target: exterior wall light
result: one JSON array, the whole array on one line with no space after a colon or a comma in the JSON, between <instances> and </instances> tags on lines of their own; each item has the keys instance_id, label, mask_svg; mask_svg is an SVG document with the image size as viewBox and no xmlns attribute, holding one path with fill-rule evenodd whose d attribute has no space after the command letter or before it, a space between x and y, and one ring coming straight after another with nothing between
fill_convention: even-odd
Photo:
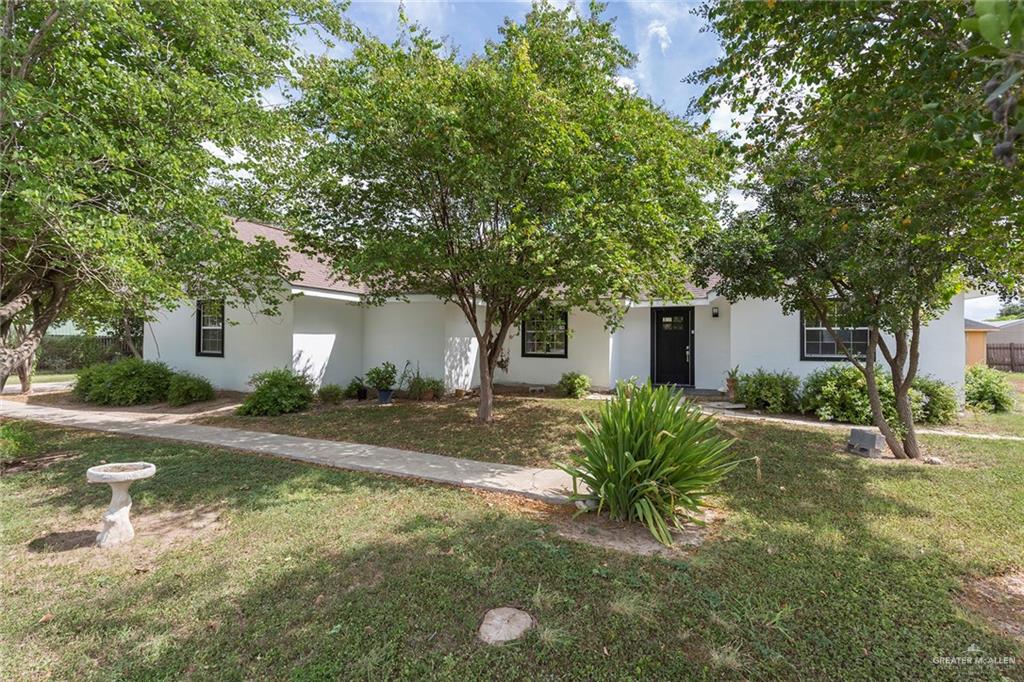
<instances>
[{"instance_id":1,"label":"exterior wall light","mask_svg":"<svg viewBox=\"0 0 1024 682\"><path fill-rule=\"evenodd\" d=\"M716 305L716 307L712 307L711 313L713 318L718 318L719 316L719 309Z\"/></svg>"}]
</instances>

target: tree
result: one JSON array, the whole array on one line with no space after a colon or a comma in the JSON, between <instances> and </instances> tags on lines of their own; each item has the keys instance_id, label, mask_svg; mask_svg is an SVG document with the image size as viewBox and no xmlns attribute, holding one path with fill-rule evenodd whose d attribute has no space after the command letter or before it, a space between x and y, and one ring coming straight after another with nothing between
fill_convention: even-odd
<instances>
[{"instance_id":1,"label":"tree","mask_svg":"<svg viewBox=\"0 0 1024 682\"><path fill-rule=\"evenodd\" d=\"M1007 319L1019 319L1024 318L1024 302L1011 302L1003 303L997 317L1002 320Z\"/></svg>"},{"instance_id":2,"label":"tree","mask_svg":"<svg viewBox=\"0 0 1024 682\"><path fill-rule=\"evenodd\" d=\"M836 326L869 325L873 347L866 358L848 357L865 372L876 422L896 456L918 457L907 393L917 371L921 326L944 311L958 288L967 285L994 289L1007 298L1024 289L1024 231L1020 177L994 160L980 138L992 130L992 122L979 111L975 94L986 78L986 68L954 47L968 36L961 24L967 6L932 3L718 3L705 4L701 11L722 39L724 54L719 61L694 77L709 86L697 105L706 110L725 104L753 116L744 153L760 206L755 212L741 215L713 243L714 260L701 266L706 278L714 268L724 277L718 288L730 297L769 296L780 298L785 308L817 315ZM900 424L887 424L879 411L874 366L876 349L889 366L898 398Z\"/></svg>"},{"instance_id":3,"label":"tree","mask_svg":"<svg viewBox=\"0 0 1024 682\"><path fill-rule=\"evenodd\" d=\"M650 296L681 300L695 239L712 226L718 194L727 178L728 164L719 141L615 84L614 75L633 60L595 4L587 17L543 4L534 6L522 24L506 20L498 42L489 43L483 52L461 60L413 25L392 45L352 31L353 55L343 60L311 59L299 70L293 114L311 137L277 166L291 182L280 196L303 244L327 256L338 274L368 287L370 304L414 293L430 294L461 308L478 342L480 381L479 421L491 421L493 373L512 327L532 306L545 302L588 309L615 324L628 302Z\"/></svg>"},{"instance_id":4,"label":"tree","mask_svg":"<svg viewBox=\"0 0 1024 682\"><path fill-rule=\"evenodd\" d=\"M233 3L102 0L83 2L6 0L0 30L0 269L0 383L31 359L49 325L73 309L87 317L112 319L178 305L184 296L223 298L273 311L281 297L282 253L269 241L245 246L238 239L210 187L211 180L228 169L211 148L242 149L252 140L269 139L277 129L276 119L260 105L259 93L287 72L293 40L303 20L338 29L338 12L324 0L263 0ZM15 340L11 332L19 325L26 331Z\"/></svg>"},{"instance_id":5,"label":"tree","mask_svg":"<svg viewBox=\"0 0 1024 682\"><path fill-rule=\"evenodd\" d=\"M992 121L997 129L997 142L993 148L993 155L1011 169L1017 162L1016 144L1024 130L1024 121L1017 116L1018 101L1024 92L1024 83L1021 79L1024 74L1024 3L1019 0L977 0L974 4L976 16L964 18L961 23L962 27L977 34L976 44L965 53L988 66L992 76L984 85L984 104L991 113Z\"/></svg>"},{"instance_id":6,"label":"tree","mask_svg":"<svg viewBox=\"0 0 1024 682\"><path fill-rule=\"evenodd\" d=\"M834 174L826 159L805 147L789 149L759 166L748 192L757 200L758 208L740 214L709 242L697 274L701 282L718 276L717 291L732 300L748 297L776 298L786 313L799 313L822 322L842 353L864 375L874 420L897 458L919 457L909 392L917 375L923 326L942 315L964 282L954 235L970 224L958 203L963 197L943 195L944 185L936 190L883 176L870 188L845 182L846 173ZM887 421L880 396L878 364L885 365L892 383L898 422ZM904 200L909 193L929 193L933 207L930 213L906 218ZM867 348L855 347L842 329L868 327ZM941 231L952 239L937 240L930 237Z\"/></svg>"}]
</instances>

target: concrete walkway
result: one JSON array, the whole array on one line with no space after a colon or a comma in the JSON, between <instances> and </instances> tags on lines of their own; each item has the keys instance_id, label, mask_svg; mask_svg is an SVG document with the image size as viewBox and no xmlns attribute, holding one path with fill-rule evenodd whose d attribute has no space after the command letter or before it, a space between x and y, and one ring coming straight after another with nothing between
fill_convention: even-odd
<instances>
[{"instance_id":1,"label":"concrete walkway","mask_svg":"<svg viewBox=\"0 0 1024 682\"><path fill-rule=\"evenodd\" d=\"M263 454L350 470L412 478L523 496L551 503L566 504L571 490L571 478L560 470L533 468L463 459L385 447L314 439L220 427L149 421L137 413L99 412L29 405L12 401L3 401L0 405L0 416L41 422L49 424L151 438L181 441Z\"/></svg>"},{"instance_id":2,"label":"concrete walkway","mask_svg":"<svg viewBox=\"0 0 1024 682\"><path fill-rule=\"evenodd\" d=\"M73 386L74 381L60 381L56 382L33 382L32 387L32 393L44 393L59 392L68 390ZM8 381L2 392L5 395L16 395L21 393L21 385L16 376L12 376Z\"/></svg>"}]
</instances>

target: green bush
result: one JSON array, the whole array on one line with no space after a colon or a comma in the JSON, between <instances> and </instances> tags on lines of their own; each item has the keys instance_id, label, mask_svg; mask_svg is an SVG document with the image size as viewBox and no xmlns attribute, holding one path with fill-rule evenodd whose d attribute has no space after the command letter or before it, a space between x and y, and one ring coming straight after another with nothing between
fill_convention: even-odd
<instances>
[{"instance_id":1,"label":"green bush","mask_svg":"<svg viewBox=\"0 0 1024 682\"><path fill-rule=\"evenodd\" d=\"M683 398L682 393L665 387L653 388L649 382L639 386L620 382L612 399L601 405L597 423L584 416L586 427L578 436L580 451L572 453L570 463L560 467L573 477L574 499L591 502L599 512L605 509L614 520L641 521L662 544L671 544L670 526L681 527L680 509L694 515L703 504L702 499L735 465L726 453L732 442L714 434L714 417L702 415L697 406ZM580 482L590 488L588 493L580 494Z\"/></svg>"},{"instance_id":2,"label":"green bush","mask_svg":"<svg viewBox=\"0 0 1024 682\"><path fill-rule=\"evenodd\" d=\"M253 374L249 382L254 388L236 412L241 415L258 416L272 416L299 411L308 407L313 402L314 390L313 382L304 374L297 373L289 368L281 368Z\"/></svg>"},{"instance_id":3,"label":"green bush","mask_svg":"<svg viewBox=\"0 0 1024 682\"><path fill-rule=\"evenodd\" d=\"M558 383L559 392L566 397L581 399L590 393L591 382L588 376L575 372L567 372L562 375Z\"/></svg>"},{"instance_id":4,"label":"green bush","mask_svg":"<svg viewBox=\"0 0 1024 682\"><path fill-rule=\"evenodd\" d=\"M867 425L874 423L865 378L862 372L853 365L842 363L812 372L804 382L801 400L801 411L815 414L821 421L835 421ZM952 423L957 409L955 392L951 387L933 378L917 377L909 393L912 413L915 423L940 424ZM877 366L876 373L883 413L889 423L895 425L899 422L895 404L895 393L890 375Z\"/></svg>"},{"instance_id":5,"label":"green bush","mask_svg":"<svg viewBox=\"0 0 1024 682\"><path fill-rule=\"evenodd\" d=\"M347 399L356 399L360 390L366 387L363 378L357 376L352 379L344 389L344 397Z\"/></svg>"},{"instance_id":6,"label":"green bush","mask_svg":"<svg viewBox=\"0 0 1024 682\"><path fill-rule=\"evenodd\" d=\"M397 375L397 371L395 365L390 362L385 362L380 365L371 369L366 372L366 380L369 385L379 391L392 389L395 383Z\"/></svg>"},{"instance_id":7,"label":"green bush","mask_svg":"<svg viewBox=\"0 0 1024 682\"><path fill-rule=\"evenodd\" d=\"M346 389L336 384L323 384L317 392L317 397L320 402L327 404L334 404L339 403L342 399L346 397Z\"/></svg>"},{"instance_id":8,"label":"green bush","mask_svg":"<svg viewBox=\"0 0 1024 682\"><path fill-rule=\"evenodd\" d=\"M37 354L37 370L64 372L102 363L110 363L125 356L116 340L112 341L104 337L76 336L43 336Z\"/></svg>"},{"instance_id":9,"label":"green bush","mask_svg":"<svg viewBox=\"0 0 1024 682\"><path fill-rule=\"evenodd\" d=\"M165 364L132 358L127 358L114 363L92 365L80 371L73 390L76 397L85 402L99 405L126 406L166 401L173 372Z\"/></svg>"},{"instance_id":10,"label":"green bush","mask_svg":"<svg viewBox=\"0 0 1024 682\"><path fill-rule=\"evenodd\" d=\"M973 408L987 412L1006 412L1012 410L1014 405L1014 390L1004 374L997 370L983 366L973 366L967 369L965 380L965 393L966 403Z\"/></svg>"},{"instance_id":11,"label":"green bush","mask_svg":"<svg viewBox=\"0 0 1024 682\"><path fill-rule=\"evenodd\" d=\"M937 379L930 377L919 377L912 383L913 388L922 394L924 398L922 423L942 425L951 423L956 419L958 408L956 392L953 387Z\"/></svg>"},{"instance_id":12,"label":"green bush","mask_svg":"<svg viewBox=\"0 0 1024 682\"><path fill-rule=\"evenodd\" d=\"M408 394L410 398L418 400L423 399L426 394L433 393L434 398L440 398L444 393L444 383L439 379L428 377L422 377L417 374L409 382Z\"/></svg>"},{"instance_id":13,"label":"green bush","mask_svg":"<svg viewBox=\"0 0 1024 682\"><path fill-rule=\"evenodd\" d=\"M751 409L759 409L771 413L790 413L798 411L800 379L790 372L771 372L759 369L751 373L739 374L736 391L737 399Z\"/></svg>"},{"instance_id":14,"label":"green bush","mask_svg":"<svg viewBox=\"0 0 1024 682\"><path fill-rule=\"evenodd\" d=\"M184 372L177 372L171 378L168 391L167 402L172 406L182 406L193 403L211 400L214 398L214 389L210 382L205 378Z\"/></svg>"}]
</instances>

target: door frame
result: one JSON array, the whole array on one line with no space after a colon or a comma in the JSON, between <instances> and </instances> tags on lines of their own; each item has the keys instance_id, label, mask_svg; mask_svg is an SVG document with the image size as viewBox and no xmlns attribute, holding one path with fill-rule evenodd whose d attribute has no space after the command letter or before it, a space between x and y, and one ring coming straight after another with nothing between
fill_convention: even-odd
<instances>
[{"instance_id":1,"label":"door frame","mask_svg":"<svg viewBox=\"0 0 1024 682\"><path fill-rule=\"evenodd\" d=\"M650 353L650 375L652 384L660 385L657 379L657 335L659 331L657 322L658 312L685 313L688 317L688 323L690 334L690 357L688 365L688 382L683 384L675 384L687 387L694 388L696 354L695 349L695 310L693 306L652 306L650 318L650 342L651 346Z\"/></svg>"}]
</instances>

